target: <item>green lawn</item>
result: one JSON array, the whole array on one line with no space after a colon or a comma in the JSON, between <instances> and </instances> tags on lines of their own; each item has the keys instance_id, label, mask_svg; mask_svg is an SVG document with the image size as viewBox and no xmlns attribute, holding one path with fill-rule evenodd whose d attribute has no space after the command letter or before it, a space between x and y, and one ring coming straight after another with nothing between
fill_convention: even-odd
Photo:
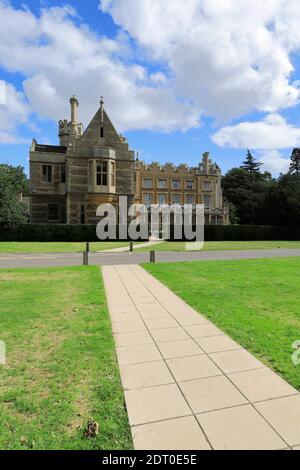
<instances>
[{"instance_id":1,"label":"green lawn","mask_svg":"<svg viewBox=\"0 0 300 470\"><path fill-rule=\"evenodd\" d=\"M76 252L80 252L85 251L86 247L86 243L74 242L0 242L0 253L53 253ZM129 247L129 242L94 242L90 244L90 251L97 251L108 250L121 247Z\"/></svg>"},{"instance_id":2,"label":"green lawn","mask_svg":"<svg viewBox=\"0 0 300 470\"><path fill-rule=\"evenodd\" d=\"M85 250L85 243L61 242L52 243L32 242L0 242L0 257L2 253L52 253L75 252L81 252ZM204 246L204 251L237 250L268 249L281 248L300 248L300 241L266 241L232 242L206 242ZM150 247L138 248L138 243L135 243L135 250L145 252L152 250L161 251L185 251L185 242L166 242ZM90 244L91 251L96 251L109 250L120 247L129 247L129 242L96 242Z\"/></svg>"},{"instance_id":3,"label":"green lawn","mask_svg":"<svg viewBox=\"0 0 300 470\"><path fill-rule=\"evenodd\" d=\"M118 370L102 281L98 267L71 267L22 270L0 270L0 309L1 321L0 340L5 341L7 350L7 365L0 365L0 449L132 449L132 443ZM88 418L93 418L99 425L99 433L97 437L89 439L83 436Z\"/></svg>"},{"instance_id":4,"label":"green lawn","mask_svg":"<svg viewBox=\"0 0 300 470\"><path fill-rule=\"evenodd\" d=\"M205 242L204 247L204 251L210 251L233 250L245 250L268 249L287 248L289 249L296 248L300 249L300 241L240 241L226 241L222 242ZM152 247L142 248L136 250L138 251L147 251L151 250L160 251L185 251L185 242L164 242L166 243L159 244Z\"/></svg>"},{"instance_id":5,"label":"green lawn","mask_svg":"<svg viewBox=\"0 0 300 470\"><path fill-rule=\"evenodd\" d=\"M294 258L284 258L282 259L270 259L227 261L215 261L168 264L146 265L146 269L169 287L189 304L212 321L243 346L280 374L293 386L300 390L300 365L296 366L292 363L293 342L300 339L300 292L299 285L300 259Z\"/></svg>"}]
</instances>

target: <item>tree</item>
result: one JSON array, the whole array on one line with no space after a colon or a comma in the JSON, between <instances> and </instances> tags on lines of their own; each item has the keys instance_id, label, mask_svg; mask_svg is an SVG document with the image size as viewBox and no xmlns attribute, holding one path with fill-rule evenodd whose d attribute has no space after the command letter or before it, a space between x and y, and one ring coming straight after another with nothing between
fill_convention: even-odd
<instances>
[{"instance_id":1,"label":"tree","mask_svg":"<svg viewBox=\"0 0 300 470\"><path fill-rule=\"evenodd\" d=\"M280 176L276 182L269 190L263 203L260 208L260 216L257 223L275 225L287 225L300 226L300 174L292 174L288 173Z\"/></svg>"},{"instance_id":2,"label":"tree","mask_svg":"<svg viewBox=\"0 0 300 470\"><path fill-rule=\"evenodd\" d=\"M231 212L230 218L232 223L249 224L253 224L257 223L259 210L270 188L274 183L269 173L251 173L243 168L234 168L226 173L222 180L222 184L224 197L229 203Z\"/></svg>"},{"instance_id":3,"label":"tree","mask_svg":"<svg viewBox=\"0 0 300 470\"><path fill-rule=\"evenodd\" d=\"M300 173L300 148L294 148L291 157L291 161L289 169L289 174L295 174L299 175Z\"/></svg>"},{"instance_id":4,"label":"tree","mask_svg":"<svg viewBox=\"0 0 300 470\"><path fill-rule=\"evenodd\" d=\"M262 163L256 161L256 160L251 153L249 149L247 151L247 155L246 159L241 167L241 168L245 170L250 174L261 175L260 168L262 165Z\"/></svg>"},{"instance_id":5,"label":"tree","mask_svg":"<svg viewBox=\"0 0 300 470\"><path fill-rule=\"evenodd\" d=\"M23 169L21 166L15 167L5 164L1 164L0 167L0 229L10 229L19 224L26 222L26 210L25 205L21 202L20 197L21 194L28 193L28 181Z\"/></svg>"}]
</instances>

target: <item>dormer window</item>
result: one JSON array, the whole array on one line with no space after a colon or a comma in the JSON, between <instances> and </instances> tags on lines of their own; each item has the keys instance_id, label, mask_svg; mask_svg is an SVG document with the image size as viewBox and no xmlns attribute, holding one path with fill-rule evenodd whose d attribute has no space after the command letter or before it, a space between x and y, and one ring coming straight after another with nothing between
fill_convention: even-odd
<instances>
[{"instance_id":1,"label":"dormer window","mask_svg":"<svg viewBox=\"0 0 300 470\"><path fill-rule=\"evenodd\" d=\"M100 129L100 137L103 138L104 138L104 129L102 126Z\"/></svg>"}]
</instances>

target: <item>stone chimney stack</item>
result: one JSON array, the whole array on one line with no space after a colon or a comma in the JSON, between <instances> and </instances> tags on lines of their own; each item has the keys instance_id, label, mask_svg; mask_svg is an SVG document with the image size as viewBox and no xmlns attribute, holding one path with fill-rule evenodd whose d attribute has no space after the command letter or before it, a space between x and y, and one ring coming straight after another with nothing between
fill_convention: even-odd
<instances>
[{"instance_id":1,"label":"stone chimney stack","mask_svg":"<svg viewBox=\"0 0 300 470\"><path fill-rule=\"evenodd\" d=\"M70 99L71 109L71 125L73 125L77 123L77 111L79 104L79 103L75 95L72 95L74 96Z\"/></svg>"},{"instance_id":2,"label":"stone chimney stack","mask_svg":"<svg viewBox=\"0 0 300 470\"><path fill-rule=\"evenodd\" d=\"M203 170L205 174L208 174L209 172L209 156L210 156L209 152L205 152L203 155Z\"/></svg>"}]
</instances>

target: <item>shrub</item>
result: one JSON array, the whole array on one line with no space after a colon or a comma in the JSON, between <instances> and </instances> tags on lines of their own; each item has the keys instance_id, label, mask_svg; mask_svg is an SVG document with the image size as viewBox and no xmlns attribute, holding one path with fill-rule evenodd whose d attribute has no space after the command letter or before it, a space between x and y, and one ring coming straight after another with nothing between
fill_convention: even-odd
<instances>
[{"instance_id":1,"label":"shrub","mask_svg":"<svg viewBox=\"0 0 300 470\"><path fill-rule=\"evenodd\" d=\"M26 224L18 226L11 230L2 230L0 233L0 241L17 241L40 242L73 242L98 241L96 233L96 226L92 225L54 225L32 224ZM207 225L205 228L205 241L249 241L272 240L300 240L300 227L287 226L231 225Z\"/></svg>"}]
</instances>

